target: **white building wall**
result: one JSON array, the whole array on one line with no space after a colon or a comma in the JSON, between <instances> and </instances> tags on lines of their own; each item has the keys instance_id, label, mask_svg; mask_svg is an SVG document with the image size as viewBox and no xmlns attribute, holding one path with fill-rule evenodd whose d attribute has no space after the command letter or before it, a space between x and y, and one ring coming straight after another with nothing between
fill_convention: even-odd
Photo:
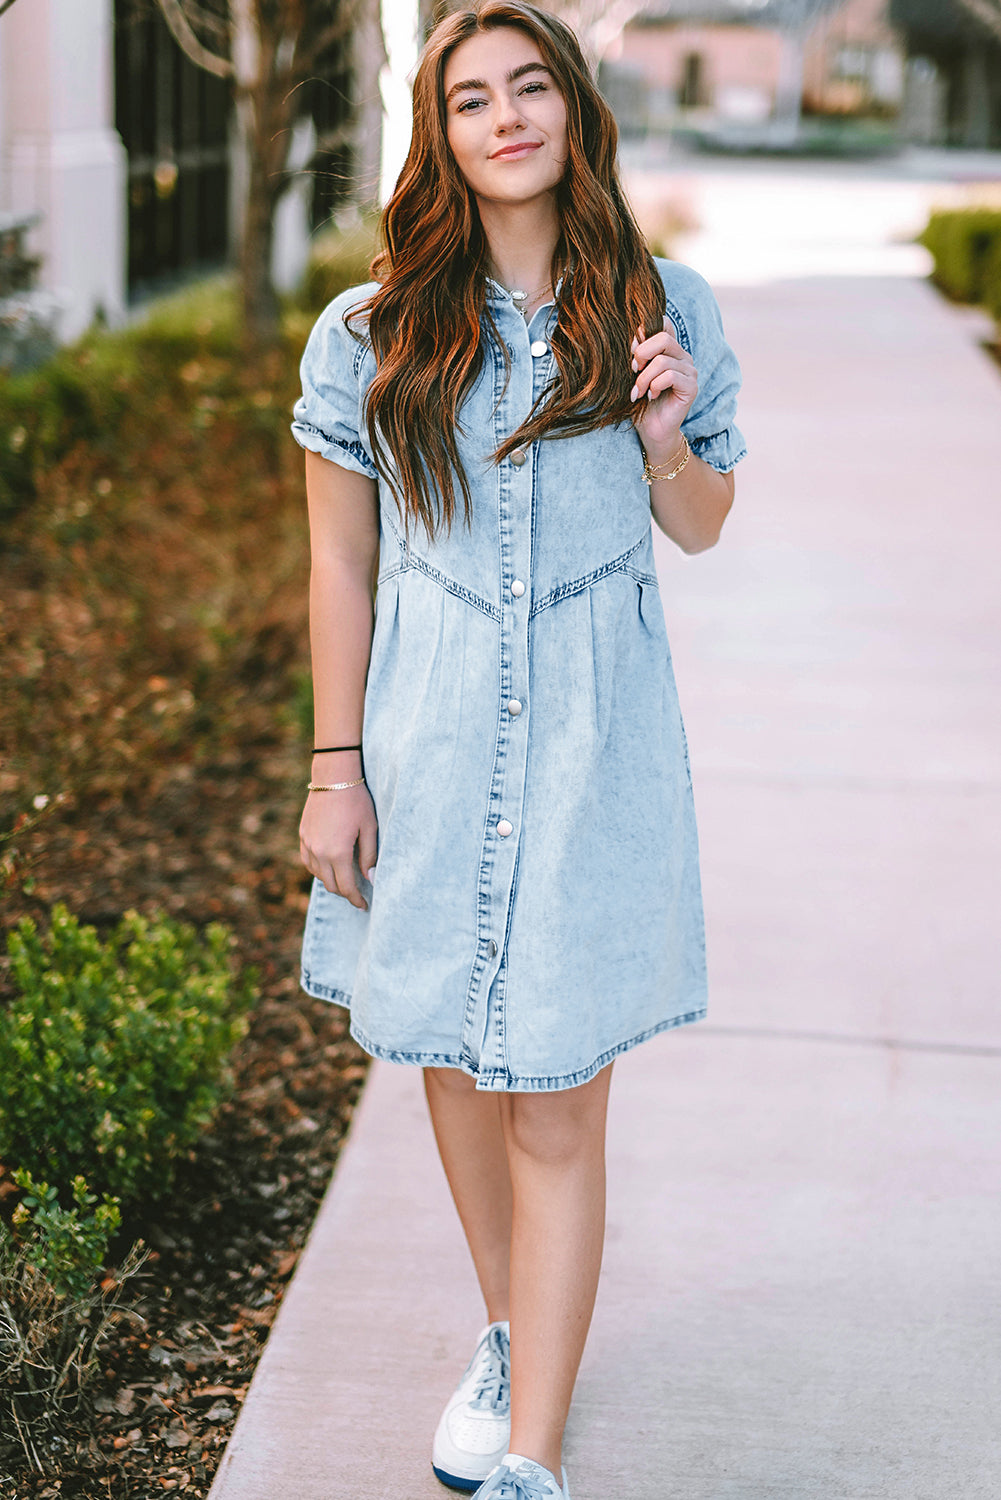
<instances>
[{"instance_id":1,"label":"white building wall","mask_svg":"<svg viewBox=\"0 0 1001 1500\"><path fill-rule=\"evenodd\" d=\"M41 213L41 223L33 233L32 248L43 256L41 285L57 295L64 307L59 332L63 340L79 335L100 311L113 324L124 316L126 283L126 154L114 126L113 37L113 0L20 0L0 19L0 203L13 213Z\"/></svg>"}]
</instances>

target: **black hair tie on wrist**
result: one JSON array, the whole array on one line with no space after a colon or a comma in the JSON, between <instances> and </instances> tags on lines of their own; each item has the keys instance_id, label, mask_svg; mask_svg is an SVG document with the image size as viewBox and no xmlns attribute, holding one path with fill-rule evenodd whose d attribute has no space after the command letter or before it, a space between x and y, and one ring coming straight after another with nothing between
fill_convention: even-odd
<instances>
[{"instance_id":1,"label":"black hair tie on wrist","mask_svg":"<svg viewBox=\"0 0 1001 1500\"><path fill-rule=\"evenodd\" d=\"M314 755L324 753L334 753L340 751L351 751L356 750L360 751L363 745L359 744L358 745L331 747L314 747L312 752Z\"/></svg>"}]
</instances>

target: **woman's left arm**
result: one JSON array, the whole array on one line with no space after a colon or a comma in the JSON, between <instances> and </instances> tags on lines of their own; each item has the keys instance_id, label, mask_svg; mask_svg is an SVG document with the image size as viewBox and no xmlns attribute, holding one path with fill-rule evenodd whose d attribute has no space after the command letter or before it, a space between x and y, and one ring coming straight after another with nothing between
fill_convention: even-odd
<instances>
[{"instance_id":1,"label":"woman's left arm","mask_svg":"<svg viewBox=\"0 0 1001 1500\"><path fill-rule=\"evenodd\" d=\"M698 393L698 376L694 362L669 327L647 339L639 329L632 345L632 368L637 378L631 394L633 400L643 399L646 407L636 425L650 469L674 476L655 478L649 486L652 515L660 529L686 553L697 553L715 545L734 498L734 472L720 473L688 448L680 429Z\"/></svg>"}]
</instances>

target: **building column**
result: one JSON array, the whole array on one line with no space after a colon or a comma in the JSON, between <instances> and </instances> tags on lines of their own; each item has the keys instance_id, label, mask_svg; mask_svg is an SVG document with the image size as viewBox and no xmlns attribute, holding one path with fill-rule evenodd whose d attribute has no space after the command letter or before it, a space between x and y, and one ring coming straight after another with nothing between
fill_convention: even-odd
<instances>
[{"instance_id":1,"label":"building column","mask_svg":"<svg viewBox=\"0 0 1001 1500\"><path fill-rule=\"evenodd\" d=\"M43 257L40 284L59 298L63 309L58 335L65 341L80 335L99 313L113 324L123 320L126 296L126 152L114 127L113 0L35 0L14 6L3 19L2 139L6 142L9 209L16 213L41 213L41 222L33 232L32 248Z\"/></svg>"},{"instance_id":2,"label":"building column","mask_svg":"<svg viewBox=\"0 0 1001 1500\"><path fill-rule=\"evenodd\" d=\"M991 94L988 47L984 46L969 46L964 53L962 68L963 106L963 145L975 149L988 149L991 143Z\"/></svg>"},{"instance_id":3,"label":"building column","mask_svg":"<svg viewBox=\"0 0 1001 1500\"><path fill-rule=\"evenodd\" d=\"M382 27L388 60L381 76L384 113L382 137L380 201L385 204L391 196L409 149L412 129L412 97L410 80L418 58L418 16L410 0L381 0ZM420 7L422 21L426 6Z\"/></svg>"}]
</instances>

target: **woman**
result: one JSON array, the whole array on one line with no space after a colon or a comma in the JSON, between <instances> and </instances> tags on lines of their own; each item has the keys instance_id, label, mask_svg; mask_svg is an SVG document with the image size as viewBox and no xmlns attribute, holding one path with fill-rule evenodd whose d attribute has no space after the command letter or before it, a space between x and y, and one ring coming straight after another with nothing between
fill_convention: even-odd
<instances>
[{"instance_id":1,"label":"woman","mask_svg":"<svg viewBox=\"0 0 1001 1500\"><path fill-rule=\"evenodd\" d=\"M443 20L427 43L414 85L414 142L386 214L376 282L341 295L321 315L305 352L294 429L305 455L312 550L311 614L317 741L301 832L302 858L315 877L302 958L307 991L352 1008L352 1033L372 1055L422 1066L434 1132L485 1300L488 1325L434 1436L432 1462L443 1483L497 1500L569 1496L560 1454L563 1431L595 1297L603 1241L605 1117L612 1057L663 1029L701 1018L706 1008L703 931L690 777L654 569L650 518L687 553L713 545L730 506L742 440L732 421L739 376L710 288L691 270L649 257L616 180L616 128L568 28L534 5L488 2Z\"/></svg>"}]
</instances>

